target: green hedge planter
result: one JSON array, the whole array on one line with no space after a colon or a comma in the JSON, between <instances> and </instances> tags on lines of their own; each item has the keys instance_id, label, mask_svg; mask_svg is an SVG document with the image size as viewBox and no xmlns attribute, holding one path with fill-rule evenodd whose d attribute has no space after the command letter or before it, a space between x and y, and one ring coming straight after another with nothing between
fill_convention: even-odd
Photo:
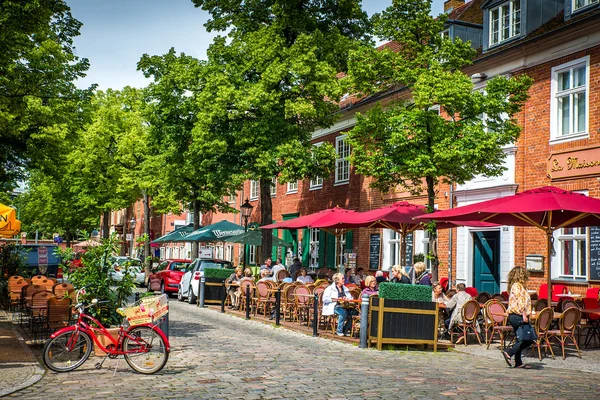
<instances>
[{"instance_id":1,"label":"green hedge planter","mask_svg":"<svg viewBox=\"0 0 600 400\"><path fill-rule=\"evenodd\" d=\"M208 268L204 270L205 284L205 292L204 303L209 304L220 304L222 299L224 295L223 287L223 283L229 276L236 271L233 269L224 269Z\"/></svg>"},{"instance_id":2,"label":"green hedge planter","mask_svg":"<svg viewBox=\"0 0 600 400\"><path fill-rule=\"evenodd\" d=\"M235 270L233 269L225 269L211 268L207 268L204 270L204 274L205 278L216 278L227 279L231 274L235 272Z\"/></svg>"},{"instance_id":3,"label":"green hedge planter","mask_svg":"<svg viewBox=\"0 0 600 400\"><path fill-rule=\"evenodd\" d=\"M379 297L382 298L392 300L403 300L414 301L431 302L432 298L432 288L427 285L421 285L401 284L386 282L384 282L379 285Z\"/></svg>"},{"instance_id":4,"label":"green hedge planter","mask_svg":"<svg viewBox=\"0 0 600 400\"><path fill-rule=\"evenodd\" d=\"M375 344L378 350L382 349L382 344L404 344L415 345L420 344L433 345L433 350L437 351L438 304L431 301L432 291L431 287L423 285L397 284L384 282L379 285L379 297L370 297L368 345Z\"/></svg>"}]
</instances>

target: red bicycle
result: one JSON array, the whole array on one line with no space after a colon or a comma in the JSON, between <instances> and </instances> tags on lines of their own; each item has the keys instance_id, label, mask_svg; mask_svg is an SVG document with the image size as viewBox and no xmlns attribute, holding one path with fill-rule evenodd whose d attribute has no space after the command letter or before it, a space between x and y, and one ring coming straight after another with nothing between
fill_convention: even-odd
<instances>
[{"instance_id":1,"label":"red bicycle","mask_svg":"<svg viewBox=\"0 0 600 400\"><path fill-rule=\"evenodd\" d=\"M82 288L76 294L76 308L79 314L76 324L61 329L51 335L43 350L43 361L48 368L56 372L69 372L81 366L90 356L92 349L92 340L106 355L102 361L96 364L97 369L101 368L106 358L115 358L122 355L130 367L141 374L153 374L161 370L167 362L170 349L168 339L162 330L152 323L133 325L126 329L121 325L118 332L118 338L114 338L100 322L84 312L87 308L104 303L94 299L89 305L79 302L79 294L84 293ZM111 343L105 346L98 339L98 333L110 339Z\"/></svg>"}]
</instances>

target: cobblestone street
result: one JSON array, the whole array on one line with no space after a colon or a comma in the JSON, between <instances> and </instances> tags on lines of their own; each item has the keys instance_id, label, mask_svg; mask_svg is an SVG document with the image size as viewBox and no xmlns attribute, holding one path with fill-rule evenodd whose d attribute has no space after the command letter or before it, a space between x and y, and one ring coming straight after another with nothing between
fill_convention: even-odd
<instances>
[{"instance_id":1,"label":"cobblestone street","mask_svg":"<svg viewBox=\"0 0 600 400\"><path fill-rule=\"evenodd\" d=\"M76 371L63 374L48 372L36 385L12 394L10 398L44 399L155 398L265 399L276 398L307 399L348 399L445 398L450 396L478 399L548 399L553 398L586 399L600 398L600 374L543 367L531 370L509 369L503 361L456 352L384 351L364 350L349 344L309 336L253 321L246 321L234 316L171 301L170 334L172 351L165 369L153 377L134 373L123 360L108 360L100 371L93 368L97 358L92 358Z\"/></svg>"}]
</instances>

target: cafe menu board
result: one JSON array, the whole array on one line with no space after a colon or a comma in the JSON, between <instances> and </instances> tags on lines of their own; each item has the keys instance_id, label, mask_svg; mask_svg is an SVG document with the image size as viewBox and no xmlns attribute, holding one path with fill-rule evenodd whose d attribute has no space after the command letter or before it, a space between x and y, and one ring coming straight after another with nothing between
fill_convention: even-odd
<instances>
[{"instance_id":1,"label":"cafe menu board","mask_svg":"<svg viewBox=\"0 0 600 400\"><path fill-rule=\"evenodd\" d=\"M413 258L414 238L414 234L409 232L406 236L406 248L405 265L408 266L412 266L413 264Z\"/></svg>"},{"instance_id":2,"label":"cafe menu board","mask_svg":"<svg viewBox=\"0 0 600 400\"><path fill-rule=\"evenodd\" d=\"M370 270L375 270L379 269L380 263L381 234L377 233L378 234L371 234L370 236L369 267Z\"/></svg>"},{"instance_id":3,"label":"cafe menu board","mask_svg":"<svg viewBox=\"0 0 600 400\"><path fill-rule=\"evenodd\" d=\"M588 281L600 281L600 226L594 226L589 228L589 233L590 237L589 244L589 262Z\"/></svg>"}]
</instances>

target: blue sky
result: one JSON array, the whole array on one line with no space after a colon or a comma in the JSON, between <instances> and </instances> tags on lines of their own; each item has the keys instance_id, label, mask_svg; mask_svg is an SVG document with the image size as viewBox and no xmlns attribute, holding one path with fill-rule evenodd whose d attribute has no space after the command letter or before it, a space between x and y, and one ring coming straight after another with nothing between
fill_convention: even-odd
<instances>
[{"instance_id":1,"label":"blue sky","mask_svg":"<svg viewBox=\"0 0 600 400\"><path fill-rule=\"evenodd\" d=\"M89 58L91 66L86 77L78 82L78 87L86 87L96 82L102 90L110 88L119 89L127 85L137 87L147 86L148 82L140 72L136 71L136 64L144 53L152 55L164 54L173 46L178 53L182 52L200 59L204 59L209 45L215 35L206 31L203 25L209 17L207 13L194 7L191 0L66 0L74 17L83 23L80 36L74 40L78 56ZM389 6L392 0L363 0L363 7L370 15ZM432 0L432 14L437 15L443 11L443 0Z\"/></svg>"}]
</instances>

